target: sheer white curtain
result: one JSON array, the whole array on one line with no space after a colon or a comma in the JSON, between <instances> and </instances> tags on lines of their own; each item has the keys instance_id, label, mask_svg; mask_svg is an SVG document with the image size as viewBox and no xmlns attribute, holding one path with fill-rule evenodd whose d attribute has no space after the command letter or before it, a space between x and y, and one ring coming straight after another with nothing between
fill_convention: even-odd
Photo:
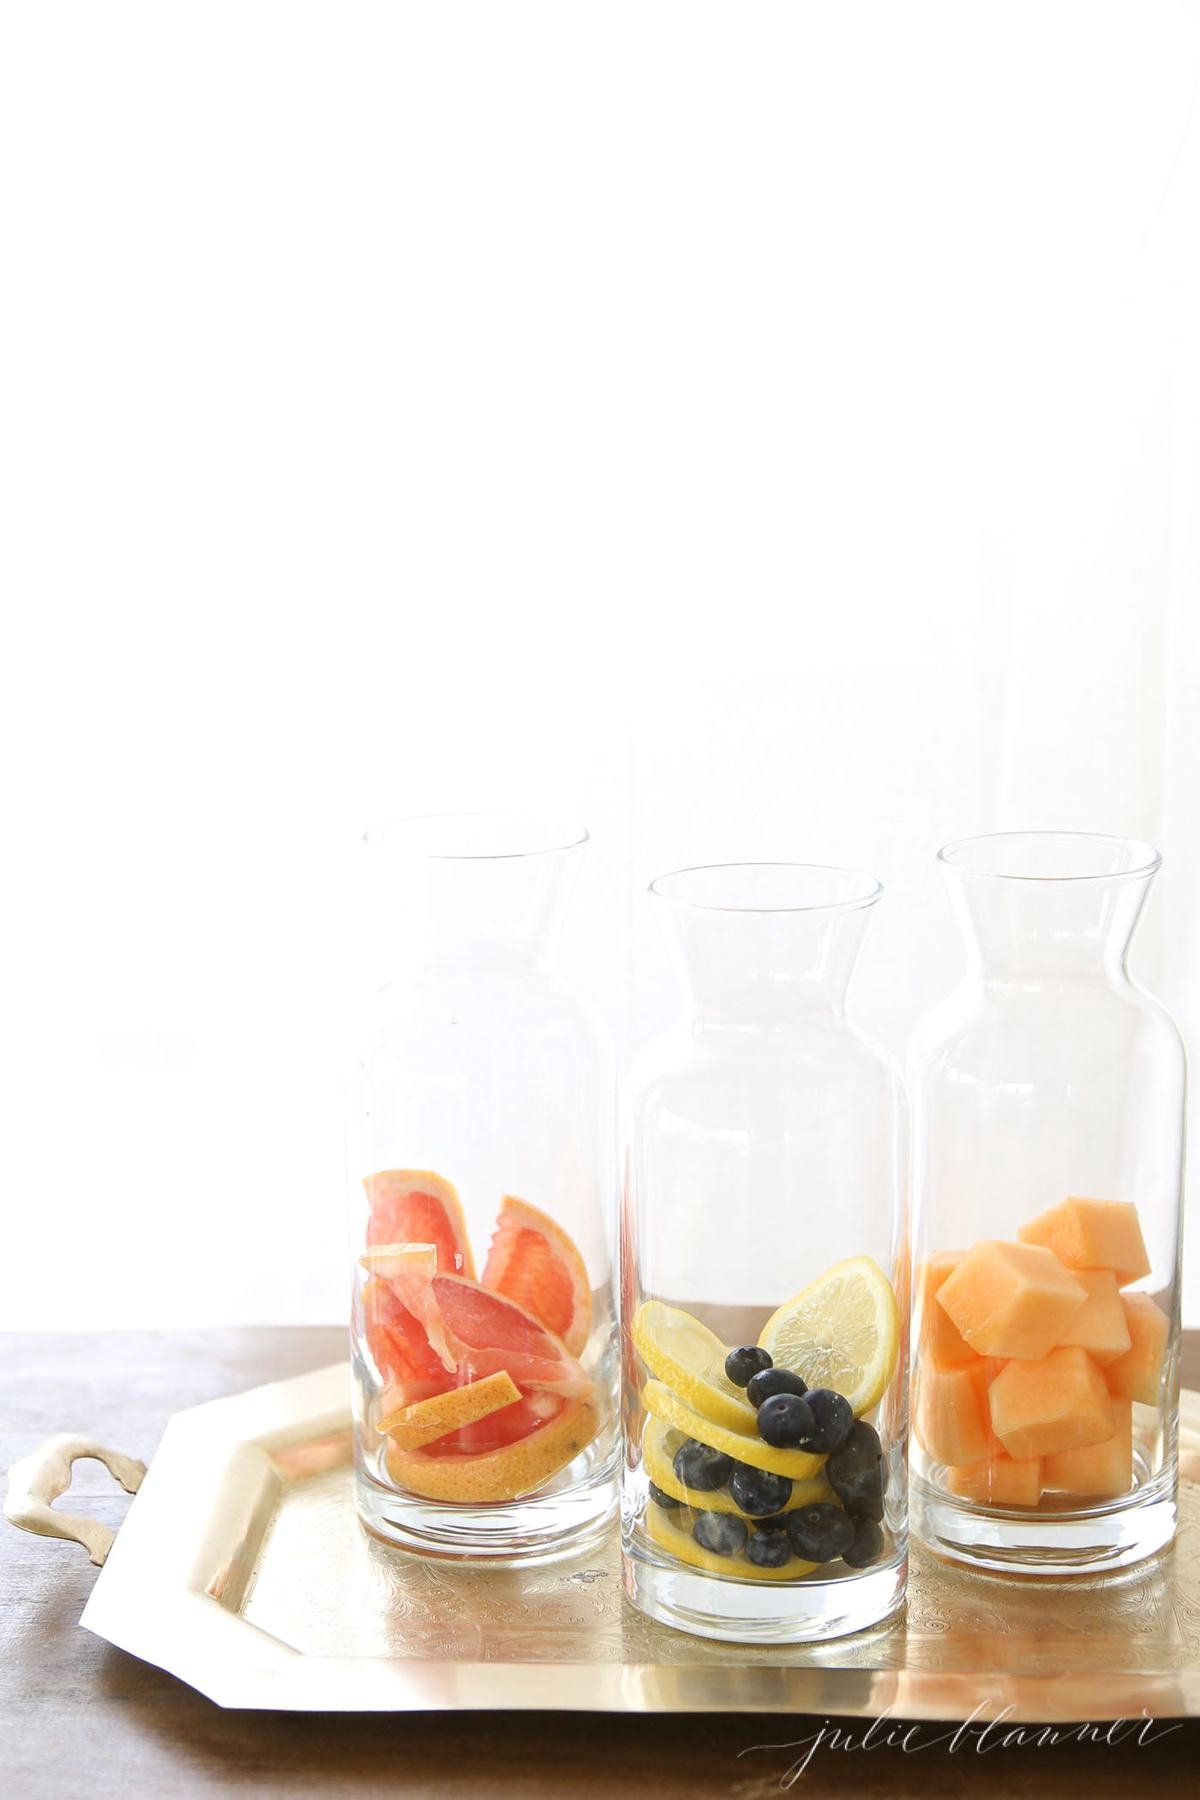
<instances>
[{"instance_id":1,"label":"sheer white curtain","mask_svg":"<svg viewBox=\"0 0 1200 1800\"><path fill-rule=\"evenodd\" d=\"M954 977L960 952L932 859L940 841L977 830L1054 825L1147 835L1167 854L1136 964L1200 1045L1200 116L1200 8L1135 0L1116 5L959 6L358 9L212 6L190 21L152 6L78 7L68 31L26 8L0 61L0 226L16 276L1 296L8 581L19 606L0 710L7 784L0 1325L333 1319L343 1311L340 1063L347 996L374 966L355 903L355 834L389 814L477 804L578 814L595 838L563 954L608 1012L627 1057L675 1001L643 883L666 866L739 857L791 857L869 865L888 888L856 989L858 1011L901 1052L913 1019ZM1185 1313L1200 1324L1200 1226L1191 1233Z\"/></svg>"}]
</instances>

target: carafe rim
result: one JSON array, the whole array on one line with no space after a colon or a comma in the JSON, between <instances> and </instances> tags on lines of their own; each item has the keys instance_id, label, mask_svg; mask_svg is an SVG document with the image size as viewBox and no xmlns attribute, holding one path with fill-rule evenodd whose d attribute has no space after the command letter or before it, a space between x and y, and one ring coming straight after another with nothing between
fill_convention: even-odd
<instances>
[{"instance_id":1,"label":"carafe rim","mask_svg":"<svg viewBox=\"0 0 1200 1800\"><path fill-rule=\"evenodd\" d=\"M972 835L953 840L939 848L936 859L949 874L974 880L1031 884L1105 884L1151 878L1161 868L1162 854L1148 841L1131 836L1063 830L1020 830ZM1020 869L997 866L1005 852L1028 852L1031 862L1055 845L1062 846L1065 856L1080 859L1090 853L1098 859L1107 856L1111 866L1103 868L1056 867Z\"/></svg>"},{"instance_id":2,"label":"carafe rim","mask_svg":"<svg viewBox=\"0 0 1200 1800\"><path fill-rule=\"evenodd\" d=\"M545 820L527 815L488 810L452 810L395 817L370 828L361 835L365 847L423 861L511 861L563 854L582 847L590 841L589 831L577 822Z\"/></svg>"},{"instance_id":3,"label":"carafe rim","mask_svg":"<svg viewBox=\"0 0 1200 1800\"><path fill-rule=\"evenodd\" d=\"M813 915L858 912L879 903L884 891L881 881L864 871L836 865L771 859L713 863L676 868L658 876L648 884L647 893L674 911L754 916L797 914ZM723 877L730 897L735 893L739 879L746 883L747 893L752 884L760 883L765 891L756 905L744 898L720 897ZM815 888L822 880L829 886L829 897L817 899L797 897L806 882ZM768 885L778 884L779 895L768 904L761 903ZM850 890L840 895L834 891L839 882Z\"/></svg>"}]
</instances>

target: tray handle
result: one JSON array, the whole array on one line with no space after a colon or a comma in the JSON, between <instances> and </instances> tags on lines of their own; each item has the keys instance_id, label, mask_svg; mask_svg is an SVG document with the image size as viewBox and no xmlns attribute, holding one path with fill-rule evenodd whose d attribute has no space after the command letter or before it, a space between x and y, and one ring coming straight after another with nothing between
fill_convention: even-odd
<instances>
[{"instance_id":1,"label":"tray handle","mask_svg":"<svg viewBox=\"0 0 1200 1800\"><path fill-rule=\"evenodd\" d=\"M53 1504L70 1486L74 1461L84 1458L98 1459L126 1492L136 1493L146 1472L144 1464L85 1437L57 1433L10 1467L4 1515L11 1524L36 1534L77 1542L87 1549L93 1565L102 1566L114 1541L115 1531L100 1522L53 1509Z\"/></svg>"}]
</instances>

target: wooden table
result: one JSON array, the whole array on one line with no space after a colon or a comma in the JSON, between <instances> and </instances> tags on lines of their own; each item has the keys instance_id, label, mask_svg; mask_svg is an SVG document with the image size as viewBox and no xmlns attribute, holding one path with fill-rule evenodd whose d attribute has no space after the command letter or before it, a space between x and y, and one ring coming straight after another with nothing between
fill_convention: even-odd
<instances>
[{"instance_id":1,"label":"wooden table","mask_svg":"<svg viewBox=\"0 0 1200 1800\"><path fill-rule=\"evenodd\" d=\"M822 1750L790 1790L783 1784L795 1751L750 1748L808 1738L827 1721L727 1715L716 1718L554 1714L355 1717L224 1712L166 1674L137 1661L77 1627L95 1573L80 1547L21 1534L0 1522L0 1793L18 1800L130 1800L233 1794L338 1796L471 1796L478 1800L611 1800L612 1795L763 1800L781 1793L887 1797L1088 1795L1088 1800L1126 1800L1135 1792L1195 1796L1200 1722L1155 1725L1164 1735L1146 1746L1085 1744L979 1751L933 1742L947 1727L921 1726L921 1750ZM344 1353L344 1333L336 1329L257 1329L181 1333L0 1334L0 1451L5 1467L55 1430L80 1430L148 1462L170 1413L193 1403L326 1364ZM84 1510L117 1526L127 1505L97 1464L82 1463L72 1489ZM1185 1382L1200 1388L1200 1333L1190 1333L1185 1353Z\"/></svg>"}]
</instances>

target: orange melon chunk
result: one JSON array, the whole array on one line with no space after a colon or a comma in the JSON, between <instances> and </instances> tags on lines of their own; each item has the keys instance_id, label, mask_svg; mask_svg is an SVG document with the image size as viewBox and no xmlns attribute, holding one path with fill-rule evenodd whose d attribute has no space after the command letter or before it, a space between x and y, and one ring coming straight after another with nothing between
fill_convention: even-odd
<instances>
[{"instance_id":1,"label":"orange melon chunk","mask_svg":"<svg viewBox=\"0 0 1200 1800\"><path fill-rule=\"evenodd\" d=\"M1132 1203L1074 1197L1069 1197L1018 1229L1021 1243L1050 1249L1064 1266L1071 1269L1111 1269L1120 1288L1150 1273L1151 1267L1136 1209Z\"/></svg>"},{"instance_id":2,"label":"orange melon chunk","mask_svg":"<svg viewBox=\"0 0 1200 1800\"><path fill-rule=\"evenodd\" d=\"M1112 1498L1128 1492L1133 1483L1132 1434L1132 1405L1130 1401L1117 1399L1112 1402L1114 1433L1106 1442L1052 1453L1043 1460L1044 1485L1048 1488L1088 1498Z\"/></svg>"},{"instance_id":3,"label":"orange melon chunk","mask_svg":"<svg viewBox=\"0 0 1200 1800\"><path fill-rule=\"evenodd\" d=\"M1132 1341L1115 1275L1110 1269L1076 1270L1076 1277L1086 1289L1087 1298L1083 1306L1073 1315L1058 1341L1061 1345L1078 1346L1084 1349L1101 1365L1112 1363L1130 1349Z\"/></svg>"},{"instance_id":4,"label":"orange melon chunk","mask_svg":"<svg viewBox=\"0 0 1200 1800\"><path fill-rule=\"evenodd\" d=\"M986 1459L995 1446L987 1414L986 1390L973 1372L964 1367L943 1370L925 1369L919 1373L916 1390L915 1427L918 1438L932 1460L952 1465L969 1465Z\"/></svg>"},{"instance_id":5,"label":"orange melon chunk","mask_svg":"<svg viewBox=\"0 0 1200 1800\"><path fill-rule=\"evenodd\" d=\"M972 1349L983 1355L1037 1361L1053 1348L1070 1320L1086 1301L1085 1287L1045 1248L994 1240L979 1240L940 1284L935 1299Z\"/></svg>"},{"instance_id":6,"label":"orange melon chunk","mask_svg":"<svg viewBox=\"0 0 1200 1800\"><path fill-rule=\"evenodd\" d=\"M474 1423L519 1400L521 1392L506 1370L502 1370L484 1378L411 1404L391 1405L386 1390L382 1398L379 1429L403 1450L415 1450L461 1428Z\"/></svg>"},{"instance_id":7,"label":"orange melon chunk","mask_svg":"<svg viewBox=\"0 0 1200 1800\"><path fill-rule=\"evenodd\" d=\"M947 1368L970 1362L977 1354L966 1341L943 1308L936 1304L936 1296L942 1284L963 1258L963 1252L935 1252L918 1267L917 1290L921 1321L918 1348L918 1362L938 1368Z\"/></svg>"},{"instance_id":8,"label":"orange melon chunk","mask_svg":"<svg viewBox=\"0 0 1200 1800\"><path fill-rule=\"evenodd\" d=\"M1157 1407L1161 1402L1160 1384L1169 1326L1167 1316L1150 1296L1143 1294L1121 1296L1124 1316L1131 1340L1131 1348L1104 1370L1110 1392L1114 1397Z\"/></svg>"},{"instance_id":9,"label":"orange melon chunk","mask_svg":"<svg viewBox=\"0 0 1200 1800\"><path fill-rule=\"evenodd\" d=\"M999 1506L1033 1507L1039 1504L1042 1490L1042 1461L1037 1458L1019 1460L1003 1453L968 1467L952 1467L947 1470L945 1480L949 1491L963 1498Z\"/></svg>"},{"instance_id":10,"label":"orange melon chunk","mask_svg":"<svg viewBox=\"0 0 1200 1800\"><path fill-rule=\"evenodd\" d=\"M1103 1442L1113 1435L1112 1403L1101 1372L1081 1347L1056 1347L1040 1360L1015 1360L1007 1363L988 1388L992 1426L1007 1453L1020 1461Z\"/></svg>"}]
</instances>

